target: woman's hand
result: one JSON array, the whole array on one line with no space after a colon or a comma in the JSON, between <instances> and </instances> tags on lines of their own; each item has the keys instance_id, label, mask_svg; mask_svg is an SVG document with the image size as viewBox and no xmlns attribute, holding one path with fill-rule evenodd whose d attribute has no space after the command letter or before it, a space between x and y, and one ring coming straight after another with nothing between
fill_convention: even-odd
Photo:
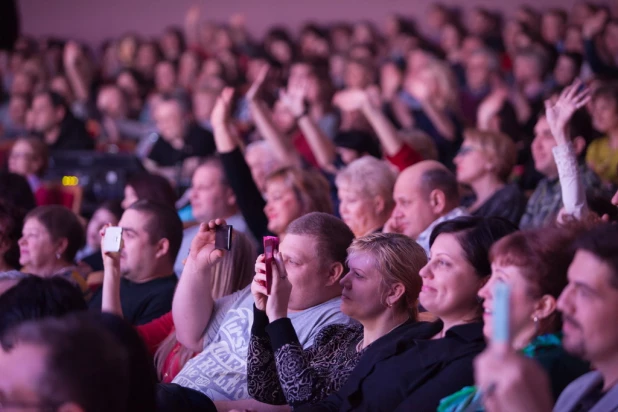
<instances>
[{"instance_id":1,"label":"woman's hand","mask_svg":"<svg viewBox=\"0 0 618 412\"><path fill-rule=\"evenodd\" d=\"M215 249L216 226L226 225L225 219L217 219L216 220L212 220L208 223L202 223L197 234L191 243L189 255L185 266L190 266L199 271L203 271L223 257L224 251L219 249Z\"/></svg>"},{"instance_id":2,"label":"woman's hand","mask_svg":"<svg viewBox=\"0 0 618 412\"><path fill-rule=\"evenodd\" d=\"M264 65L260 70L255 80L247 92L245 98L250 102L254 102L262 89L270 69L270 65Z\"/></svg>"},{"instance_id":3,"label":"woman's hand","mask_svg":"<svg viewBox=\"0 0 618 412\"><path fill-rule=\"evenodd\" d=\"M590 90L586 88L579 92L577 91L583 83L578 79L571 85L565 88L556 102L552 104L550 100L545 100L546 116L548 125L555 139L558 144L563 144L567 142L569 138L566 134L566 128L575 111L586 105L590 99ZM577 136L569 136L572 138Z\"/></svg>"}]
</instances>

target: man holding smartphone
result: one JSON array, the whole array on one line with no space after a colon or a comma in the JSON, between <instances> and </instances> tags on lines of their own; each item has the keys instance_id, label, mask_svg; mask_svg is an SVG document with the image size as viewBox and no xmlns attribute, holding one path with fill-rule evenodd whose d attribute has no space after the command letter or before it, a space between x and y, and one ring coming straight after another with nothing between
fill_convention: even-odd
<instances>
[{"instance_id":1,"label":"man holding smartphone","mask_svg":"<svg viewBox=\"0 0 618 412\"><path fill-rule=\"evenodd\" d=\"M170 311L177 279L173 272L173 267L182 239L182 224L175 210L168 206L152 203L146 200L140 200L129 207L123 214L119 223L122 233L123 246L120 251L120 297L124 318L133 325L142 325L163 315ZM99 289L89 303L91 309L100 310L102 305L102 289Z\"/></svg>"},{"instance_id":2,"label":"man holding smartphone","mask_svg":"<svg viewBox=\"0 0 618 412\"><path fill-rule=\"evenodd\" d=\"M213 301L210 294L212 278L211 266L224 252L214 248L216 226L226 224L221 219L201 226L195 238L174 298L173 313L178 341L199 354L188 362L173 382L182 386L201 391L215 401L217 406L243 409L256 407L256 402L249 397L247 386L246 361L252 325L254 300L250 286L229 296ZM355 236L342 221L331 215L323 213L310 213L292 222L279 246L290 282L293 286L288 308L288 315L294 325L301 343L305 347L311 346L314 336L325 326L336 323L348 323L348 318L340 312L340 277L344 274L347 249Z\"/></svg>"}]
</instances>

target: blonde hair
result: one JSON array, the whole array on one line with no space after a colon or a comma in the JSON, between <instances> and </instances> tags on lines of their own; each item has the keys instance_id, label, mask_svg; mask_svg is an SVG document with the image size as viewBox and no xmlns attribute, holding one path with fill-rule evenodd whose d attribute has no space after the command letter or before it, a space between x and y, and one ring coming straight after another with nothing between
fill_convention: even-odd
<instances>
[{"instance_id":1,"label":"blonde hair","mask_svg":"<svg viewBox=\"0 0 618 412\"><path fill-rule=\"evenodd\" d=\"M464 132L465 139L480 146L483 151L487 154L490 160L494 162L496 175L503 181L507 181L517 160L517 152L515 144L510 137L502 133L488 130L469 129Z\"/></svg>"},{"instance_id":2,"label":"blonde hair","mask_svg":"<svg viewBox=\"0 0 618 412\"><path fill-rule=\"evenodd\" d=\"M269 174L266 178L266 187L271 181L280 179L290 188L294 191L296 197L300 204L301 216L311 212L321 212L333 214L333 207L330 195L330 186L326 178L317 172L313 171L303 170L292 167L283 167Z\"/></svg>"},{"instance_id":3,"label":"blonde hair","mask_svg":"<svg viewBox=\"0 0 618 412\"><path fill-rule=\"evenodd\" d=\"M422 280L419 274L421 269L427 264L427 255L423 248L414 240L404 235L391 233L374 233L354 240L348 250L348 260L352 254L365 253L373 257L376 270L383 276L379 292L381 296L382 303L386 305L385 297L391 287L397 283L403 284L405 291L401 298L393 305L395 310L408 313L411 319L416 320L418 316L418 299L422 284Z\"/></svg>"},{"instance_id":4,"label":"blonde hair","mask_svg":"<svg viewBox=\"0 0 618 412\"><path fill-rule=\"evenodd\" d=\"M453 112L458 112L458 87L455 75L447 63L437 60L430 60L426 66L420 72L429 72L436 83L436 92L432 97L432 99L438 108L451 110Z\"/></svg>"},{"instance_id":5,"label":"blonde hair","mask_svg":"<svg viewBox=\"0 0 618 412\"><path fill-rule=\"evenodd\" d=\"M255 245L251 239L246 235L238 231L234 230L232 236L232 247L229 253L227 253L214 266L212 275L213 283L210 292L212 296L215 300L233 293L244 288L251 283L254 272L254 268L256 253ZM178 342L175 329L161 342L155 354L154 359L156 369L159 379L163 379L165 363L168 357ZM193 351L181 345L176 354L177 363L179 368L182 368L187 361L193 357Z\"/></svg>"},{"instance_id":6,"label":"blonde hair","mask_svg":"<svg viewBox=\"0 0 618 412\"><path fill-rule=\"evenodd\" d=\"M348 186L351 190L360 194L364 197L372 198L378 196L382 198L384 202L384 209L382 214L389 216L394 207L393 192L396 178L395 174L387 162L370 156L365 156L353 161L338 173L335 181L337 188L344 186Z\"/></svg>"}]
</instances>

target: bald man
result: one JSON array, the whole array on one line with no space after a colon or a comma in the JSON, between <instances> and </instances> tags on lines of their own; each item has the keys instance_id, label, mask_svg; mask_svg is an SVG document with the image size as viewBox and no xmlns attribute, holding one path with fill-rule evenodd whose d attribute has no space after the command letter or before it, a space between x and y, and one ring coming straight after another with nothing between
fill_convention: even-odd
<instances>
[{"instance_id":1,"label":"bald man","mask_svg":"<svg viewBox=\"0 0 618 412\"><path fill-rule=\"evenodd\" d=\"M394 198L396 205L389 221L385 227L385 231L404 234L416 240L425 250L429 255L429 238L434 227L441 222L453 219L457 217L466 215L465 209L459 207L460 201L458 190L458 185L455 175L439 162L429 160L417 163L407 168L399 175L394 188Z\"/></svg>"}]
</instances>

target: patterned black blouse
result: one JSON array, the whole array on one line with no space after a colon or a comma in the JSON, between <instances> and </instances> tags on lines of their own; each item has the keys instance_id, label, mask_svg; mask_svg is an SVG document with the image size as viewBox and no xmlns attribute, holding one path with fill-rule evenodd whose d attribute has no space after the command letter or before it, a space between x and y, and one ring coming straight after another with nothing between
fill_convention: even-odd
<instances>
[{"instance_id":1,"label":"patterned black blouse","mask_svg":"<svg viewBox=\"0 0 618 412\"><path fill-rule=\"evenodd\" d=\"M304 350L299 342L292 324L288 318L279 319L270 324L265 313L254 307L254 320L251 339L249 344L247 368L249 394L255 399L261 402L278 405L285 404L296 406L318 402L342 387L364 351L356 352L356 346L363 338L363 327L358 324L338 324L325 327L316 336L312 346Z\"/></svg>"}]
</instances>

